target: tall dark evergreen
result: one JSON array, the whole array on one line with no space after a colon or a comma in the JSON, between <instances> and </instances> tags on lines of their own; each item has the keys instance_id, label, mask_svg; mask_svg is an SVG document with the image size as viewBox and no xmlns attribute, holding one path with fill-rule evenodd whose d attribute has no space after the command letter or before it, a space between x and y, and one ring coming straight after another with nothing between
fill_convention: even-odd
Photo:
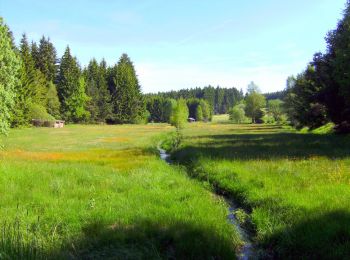
<instances>
[{"instance_id":1,"label":"tall dark evergreen","mask_svg":"<svg viewBox=\"0 0 350 260\"><path fill-rule=\"evenodd\" d=\"M37 61L36 65L38 69L42 72L48 81L54 81L56 77L57 73L57 57L56 50L54 46L50 41L50 39L43 36L40 41L39 45Z\"/></svg>"},{"instance_id":2,"label":"tall dark evergreen","mask_svg":"<svg viewBox=\"0 0 350 260\"><path fill-rule=\"evenodd\" d=\"M31 54L36 68L39 68L39 49L36 43L37 42L32 41L31 44L30 50L31 48Z\"/></svg>"},{"instance_id":3,"label":"tall dark evergreen","mask_svg":"<svg viewBox=\"0 0 350 260\"><path fill-rule=\"evenodd\" d=\"M21 75L21 84L18 85L16 89L16 105L12 117L12 126L16 126L28 124L32 118L30 118L31 114L30 111L34 103L45 110L46 86L46 81L42 73L35 68L34 60L33 60L27 38L25 34L23 34L20 45L20 55L22 60Z\"/></svg>"},{"instance_id":4,"label":"tall dark evergreen","mask_svg":"<svg viewBox=\"0 0 350 260\"><path fill-rule=\"evenodd\" d=\"M70 54L70 49L67 45L64 55L62 57L59 70L59 74L57 84L58 97L59 97L61 104L61 114L64 119L70 122L80 122L85 120L89 117L89 113L85 109L86 103L88 99L85 92L85 81L81 74L80 68L76 59Z\"/></svg>"},{"instance_id":5,"label":"tall dark evergreen","mask_svg":"<svg viewBox=\"0 0 350 260\"><path fill-rule=\"evenodd\" d=\"M335 123L339 124L343 122L350 126L350 63L350 1L348 1L344 12L343 18L339 21L336 29L330 32L326 38L327 44L327 54L320 57L319 61L321 61L319 65L320 72L319 75L323 77L323 82L326 86L325 91L326 92L325 101L328 107L330 116Z\"/></svg>"},{"instance_id":6,"label":"tall dark evergreen","mask_svg":"<svg viewBox=\"0 0 350 260\"><path fill-rule=\"evenodd\" d=\"M108 85L108 70L106 62L103 58L99 65L98 83L99 95L98 103L99 111L99 121L104 122L111 117L112 111L111 96Z\"/></svg>"},{"instance_id":7,"label":"tall dark evergreen","mask_svg":"<svg viewBox=\"0 0 350 260\"><path fill-rule=\"evenodd\" d=\"M90 99L87 103L87 109L90 113L90 120L93 122L105 122L107 118L111 115L111 104L110 106L111 99L108 87L106 78L107 74L107 69L106 62L103 60L99 65L95 59L92 59L87 67L84 72L85 77L86 81L86 92Z\"/></svg>"},{"instance_id":8,"label":"tall dark evergreen","mask_svg":"<svg viewBox=\"0 0 350 260\"><path fill-rule=\"evenodd\" d=\"M290 118L293 124L300 127L304 126L308 126L312 128L319 126L331 120L336 124L338 132L350 132L350 57L350 1L348 1L345 9L343 18L339 21L336 29L329 32L326 38L327 46L327 50L326 54L318 53L315 54L312 62L310 62L306 70L298 76L292 86L287 86L287 94L285 98L285 104Z\"/></svg>"},{"instance_id":9,"label":"tall dark evergreen","mask_svg":"<svg viewBox=\"0 0 350 260\"><path fill-rule=\"evenodd\" d=\"M145 108L141 91L140 87L133 64L127 54L123 54L120 59L116 68L115 73L113 76L113 79L115 83L115 89L112 89L112 94L113 114L112 118L114 122L119 123L134 123L138 122L142 120L145 113Z\"/></svg>"}]
</instances>

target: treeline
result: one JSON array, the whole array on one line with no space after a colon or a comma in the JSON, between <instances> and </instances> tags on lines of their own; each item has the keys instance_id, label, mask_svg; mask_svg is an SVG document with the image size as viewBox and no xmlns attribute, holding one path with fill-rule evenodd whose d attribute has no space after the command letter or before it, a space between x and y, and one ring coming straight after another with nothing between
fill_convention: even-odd
<instances>
[{"instance_id":1,"label":"treeline","mask_svg":"<svg viewBox=\"0 0 350 260\"><path fill-rule=\"evenodd\" d=\"M23 34L20 44L16 46L11 32L0 17L0 100L0 130L4 133L9 126L15 127L27 125L34 119L48 120L61 119L75 123L86 122L135 123L147 120L146 107L133 64L128 56L124 53L114 66L108 67L104 60L98 63L95 59L91 60L86 68L81 68L77 58L73 56L68 45L62 57L58 59L56 50L50 39L43 36L37 44L33 40L30 44L25 34Z\"/></svg>"},{"instance_id":2,"label":"treeline","mask_svg":"<svg viewBox=\"0 0 350 260\"><path fill-rule=\"evenodd\" d=\"M247 87L247 92L244 98L239 103L232 107L229 111L229 116L230 120L234 123L251 123L282 124L288 124L288 119L284 107L284 102L279 98L284 92L276 92L276 94L270 94L270 96L266 97L266 94L261 94L260 88L252 81Z\"/></svg>"},{"instance_id":3,"label":"treeline","mask_svg":"<svg viewBox=\"0 0 350 260\"><path fill-rule=\"evenodd\" d=\"M350 1L347 1L343 17L338 23L336 28L328 33L326 37L327 49L325 53L316 53L313 58L312 62L309 63L304 71L295 77L289 77L287 81L287 94L285 98L286 109L290 120L293 125L299 128L306 126L312 128L318 127L330 121L336 124L336 130L339 132L350 132L350 57L349 53L350 49Z\"/></svg>"},{"instance_id":4,"label":"treeline","mask_svg":"<svg viewBox=\"0 0 350 260\"><path fill-rule=\"evenodd\" d=\"M193 118L197 121L205 121L203 122L211 121L212 117L212 110L210 106L207 101L203 99L193 98L186 99L182 98L177 99L171 98L165 98L161 96L151 95L147 95L145 99L146 99L146 108L148 113L148 121L157 123L158 122L164 122L171 123L171 119L174 111L180 101L185 104L186 104L188 113L187 117Z\"/></svg>"},{"instance_id":5,"label":"treeline","mask_svg":"<svg viewBox=\"0 0 350 260\"><path fill-rule=\"evenodd\" d=\"M286 90L282 90L282 91L271 92L263 94L265 96L266 100L273 100L278 99L283 100L285 97L287 93L286 94Z\"/></svg>"},{"instance_id":6,"label":"treeline","mask_svg":"<svg viewBox=\"0 0 350 260\"><path fill-rule=\"evenodd\" d=\"M164 99L168 99L167 98L176 100L182 98L188 100L194 100L192 99L202 100L206 101L209 106L211 114L223 114L228 113L228 111L244 97L242 89L240 91L235 88L230 88L214 87L209 85L203 88L182 89L177 91L161 92L154 94L149 94L145 95L149 98L154 97L159 97ZM191 116L191 110L190 113Z\"/></svg>"}]
</instances>

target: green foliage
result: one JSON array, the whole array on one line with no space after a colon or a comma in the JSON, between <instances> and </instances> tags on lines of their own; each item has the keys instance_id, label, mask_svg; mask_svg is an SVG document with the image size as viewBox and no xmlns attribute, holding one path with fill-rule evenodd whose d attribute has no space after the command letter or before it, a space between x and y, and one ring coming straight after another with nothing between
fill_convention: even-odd
<instances>
[{"instance_id":1,"label":"green foliage","mask_svg":"<svg viewBox=\"0 0 350 260\"><path fill-rule=\"evenodd\" d=\"M4 23L3 19L0 17L0 79L0 134L6 134L8 130L10 123L10 118L11 112L14 102L15 94L15 90L16 86L20 85L20 72L21 62L14 49L12 41L10 37L10 32L8 28Z\"/></svg>"},{"instance_id":2,"label":"green foliage","mask_svg":"<svg viewBox=\"0 0 350 260\"><path fill-rule=\"evenodd\" d=\"M256 123L260 121L263 116L263 112L264 111L260 110L266 106L266 100L264 96L263 95L256 92L252 92L246 96L245 101L246 104L245 109L245 114L252 119L252 123Z\"/></svg>"},{"instance_id":3,"label":"green foliage","mask_svg":"<svg viewBox=\"0 0 350 260\"><path fill-rule=\"evenodd\" d=\"M185 100L184 99L180 99L178 100L171 117L171 124L177 128L178 129L183 129L186 124L189 115L189 111Z\"/></svg>"},{"instance_id":4,"label":"green foliage","mask_svg":"<svg viewBox=\"0 0 350 260\"><path fill-rule=\"evenodd\" d=\"M244 104L240 104L235 106L229 111L229 118L232 122L240 124L246 121L245 110L245 105Z\"/></svg>"},{"instance_id":5,"label":"green foliage","mask_svg":"<svg viewBox=\"0 0 350 260\"><path fill-rule=\"evenodd\" d=\"M95 122L105 122L107 118L111 116L111 109L112 111L111 102L111 97L108 89L106 77L107 70L105 61L103 59L99 66L95 59L92 59L84 72L84 76L86 80L86 93L90 98L87 104L87 109L90 114L90 121Z\"/></svg>"},{"instance_id":6,"label":"green foliage","mask_svg":"<svg viewBox=\"0 0 350 260\"><path fill-rule=\"evenodd\" d=\"M290 119L292 124L298 128L306 126L310 128L316 128L327 123L328 122L327 111L325 106L319 102L318 98L318 94L321 90L320 85L316 84L315 79L318 77L314 67L309 65L307 69L304 73L300 74L296 78L293 83L293 87L288 89L287 94L285 100L286 111Z\"/></svg>"},{"instance_id":7,"label":"green foliage","mask_svg":"<svg viewBox=\"0 0 350 260\"><path fill-rule=\"evenodd\" d=\"M203 99L200 99L199 104L199 105L201 108L203 117L203 121L211 121L212 119L212 115L210 107L207 101Z\"/></svg>"},{"instance_id":8,"label":"green foliage","mask_svg":"<svg viewBox=\"0 0 350 260\"><path fill-rule=\"evenodd\" d=\"M166 120L164 114L165 105L164 104L165 100L161 97L157 96L153 97L147 97L146 102L146 108L149 112L150 114L150 118L148 119L152 122L166 122Z\"/></svg>"},{"instance_id":9,"label":"green foliage","mask_svg":"<svg viewBox=\"0 0 350 260\"><path fill-rule=\"evenodd\" d=\"M85 109L86 102L89 100L85 92L85 82L84 78L80 76L80 69L76 60L76 59L71 56L69 47L67 47L63 56L61 60L57 88L58 94L61 104L61 114L64 119L69 122L80 122L85 120L89 118L89 113Z\"/></svg>"},{"instance_id":10,"label":"green foliage","mask_svg":"<svg viewBox=\"0 0 350 260\"><path fill-rule=\"evenodd\" d=\"M285 105L283 101L279 99L269 99L267 103L267 111L263 119L264 122L267 123L271 124L275 123L282 124L287 124L288 120L288 118L285 112Z\"/></svg>"},{"instance_id":11,"label":"green foliage","mask_svg":"<svg viewBox=\"0 0 350 260\"><path fill-rule=\"evenodd\" d=\"M168 98L174 99L178 99L182 98L188 100L196 99L199 100L204 100L208 105L208 117L204 117L209 121L211 120L211 116L213 113L218 114L227 113L229 109L243 99L243 93L239 91L235 88L230 88L214 87L209 85L203 88L183 89L176 91L165 92L156 94L149 94L146 96L159 96L165 99ZM195 118L195 108L192 113L190 109L190 116ZM203 113L204 111L203 105L202 107Z\"/></svg>"},{"instance_id":12,"label":"green foliage","mask_svg":"<svg viewBox=\"0 0 350 260\"><path fill-rule=\"evenodd\" d=\"M123 54L120 59L115 70L115 74L113 76L115 87L112 91L113 114L112 118L115 123L136 123L141 120L145 113L145 107L141 93L141 91L133 64L127 54Z\"/></svg>"},{"instance_id":13,"label":"green foliage","mask_svg":"<svg viewBox=\"0 0 350 260\"><path fill-rule=\"evenodd\" d=\"M46 104L47 112L54 117L59 118L60 118L60 104L56 87L52 82L50 82L47 90L46 97Z\"/></svg>"},{"instance_id":14,"label":"green foliage","mask_svg":"<svg viewBox=\"0 0 350 260\"><path fill-rule=\"evenodd\" d=\"M204 117L203 116L202 107L199 105L198 104L196 111L196 120L199 121L203 121Z\"/></svg>"},{"instance_id":15,"label":"green foliage","mask_svg":"<svg viewBox=\"0 0 350 260\"><path fill-rule=\"evenodd\" d=\"M36 45L32 45L32 55L34 59L36 67L42 72L48 82L49 81L54 82L55 79L57 74L57 67L56 63L57 57L56 50L52 43L51 43L49 38L45 38L44 36L40 39L39 48L37 49Z\"/></svg>"},{"instance_id":16,"label":"green foliage","mask_svg":"<svg viewBox=\"0 0 350 260\"><path fill-rule=\"evenodd\" d=\"M167 98L163 103L163 118L164 122L166 122L170 123L170 121L172 116L173 110L174 112L176 105L177 107L177 101L175 99Z\"/></svg>"},{"instance_id":17,"label":"green foliage","mask_svg":"<svg viewBox=\"0 0 350 260\"><path fill-rule=\"evenodd\" d=\"M30 119L49 120L55 120L55 118L46 111L45 107L42 106L37 104L31 104L29 108L29 112L28 115Z\"/></svg>"},{"instance_id":18,"label":"green foliage","mask_svg":"<svg viewBox=\"0 0 350 260\"><path fill-rule=\"evenodd\" d=\"M350 66L349 46L350 42L350 2L347 1L343 17L338 23L337 28L329 32L326 38L327 45L327 49L326 53L316 53L305 71L299 75L292 86L287 86L288 94L285 100L287 109L288 115L292 124L300 128L306 126L312 129L322 126L331 120L338 126L335 128L342 132L350 132L350 77L348 73Z\"/></svg>"}]
</instances>

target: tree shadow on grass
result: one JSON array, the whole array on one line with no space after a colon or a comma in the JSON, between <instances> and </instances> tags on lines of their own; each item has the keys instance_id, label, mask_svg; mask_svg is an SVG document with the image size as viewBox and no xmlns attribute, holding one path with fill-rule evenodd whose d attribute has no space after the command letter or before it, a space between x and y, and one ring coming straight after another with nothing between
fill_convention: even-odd
<instances>
[{"instance_id":1,"label":"tree shadow on grass","mask_svg":"<svg viewBox=\"0 0 350 260\"><path fill-rule=\"evenodd\" d=\"M274 250L275 258L280 259L350 259L350 214L344 210L335 211L321 214L321 212L311 213L306 220L276 233L269 237L264 242L266 247L271 246Z\"/></svg>"},{"instance_id":2,"label":"tree shadow on grass","mask_svg":"<svg viewBox=\"0 0 350 260\"><path fill-rule=\"evenodd\" d=\"M0 259L92 259L183 259L236 259L236 250L233 239L228 233L220 234L218 230L212 227L194 224L173 220L155 222L145 219L141 219L129 224L123 224L119 223L109 224L96 220L89 222L82 229L81 235L65 241L61 244L51 245L47 247L48 242L41 239L35 245L31 243L27 244L18 242L11 233L6 245L3 243L4 237L1 238L0 245Z\"/></svg>"},{"instance_id":3,"label":"tree shadow on grass","mask_svg":"<svg viewBox=\"0 0 350 260\"><path fill-rule=\"evenodd\" d=\"M83 235L67 243L66 249L54 254L56 258L83 259L235 259L235 250L232 244L232 240L227 237L218 235L216 231L210 227L200 226L196 226L179 221L171 221L171 223L155 223L148 220L140 220L128 225L115 223L110 225L98 221L92 222L83 227Z\"/></svg>"},{"instance_id":4,"label":"tree shadow on grass","mask_svg":"<svg viewBox=\"0 0 350 260\"><path fill-rule=\"evenodd\" d=\"M323 156L332 159L340 159L350 156L350 140L349 136L328 135L302 134L292 133L252 133L250 134L231 134L198 136L196 144L190 144L184 146L173 154L173 159L183 162L187 162L195 160L201 157L207 157L213 159L242 160L261 160L290 159L295 160L308 158L318 156Z\"/></svg>"}]
</instances>

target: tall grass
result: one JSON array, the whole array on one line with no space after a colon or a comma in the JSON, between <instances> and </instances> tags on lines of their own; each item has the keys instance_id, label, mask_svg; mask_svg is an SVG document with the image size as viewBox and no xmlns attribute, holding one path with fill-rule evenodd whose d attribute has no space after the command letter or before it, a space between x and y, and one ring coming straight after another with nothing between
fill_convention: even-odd
<instances>
[{"instance_id":1,"label":"tall grass","mask_svg":"<svg viewBox=\"0 0 350 260\"><path fill-rule=\"evenodd\" d=\"M226 203L216 198L197 181L189 179L182 167L172 167L159 159L155 146L159 141L160 136L172 132L173 128L167 125L158 124L145 126L69 126L62 129L29 129L13 130L8 138L2 140L6 148L0 152L0 220L3 230L0 245L1 259L38 259L42 258L61 259L97 259L101 258L126 259L233 259L241 243L236 230L227 220L228 209Z\"/></svg>"},{"instance_id":2,"label":"tall grass","mask_svg":"<svg viewBox=\"0 0 350 260\"><path fill-rule=\"evenodd\" d=\"M350 136L343 136L299 133L277 126L217 124L197 124L189 127L185 132L185 138L182 148L175 152L171 158L187 166L194 177L210 183L232 197L250 212L251 222L255 231L254 239L265 251L265 256L281 258L325 259L350 259L350 148Z\"/></svg>"}]
</instances>

